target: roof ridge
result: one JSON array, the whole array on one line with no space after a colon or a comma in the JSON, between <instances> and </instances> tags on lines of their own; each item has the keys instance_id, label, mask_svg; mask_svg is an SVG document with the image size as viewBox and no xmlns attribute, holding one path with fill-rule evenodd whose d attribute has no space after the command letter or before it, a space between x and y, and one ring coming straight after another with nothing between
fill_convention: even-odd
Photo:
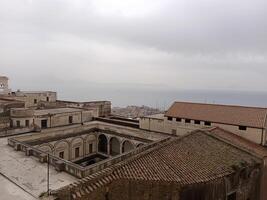
<instances>
[{"instance_id":1,"label":"roof ridge","mask_svg":"<svg viewBox=\"0 0 267 200\"><path fill-rule=\"evenodd\" d=\"M193 104L205 105L218 106L233 107L238 107L247 108L262 109L267 111L267 107L251 106L240 105L226 104L221 104L209 103L193 102L179 101L175 101L172 105L176 104L174 103L178 103Z\"/></svg>"},{"instance_id":2,"label":"roof ridge","mask_svg":"<svg viewBox=\"0 0 267 200\"><path fill-rule=\"evenodd\" d=\"M222 137L215 134L212 134L210 131L218 129L224 131L228 133L232 133L234 136L238 136L231 132L226 130L219 127L215 127L214 129L210 130L201 130L203 133L207 135L223 142L228 144L229 145L233 146L233 147L238 149L249 154L254 156L258 158L259 159L263 159L261 158L263 157L258 154L254 152L253 152L247 148L242 146L243 145L234 144L228 140ZM240 138L245 140L246 141L251 142L247 140L246 140L243 138L239 136Z\"/></svg>"}]
</instances>

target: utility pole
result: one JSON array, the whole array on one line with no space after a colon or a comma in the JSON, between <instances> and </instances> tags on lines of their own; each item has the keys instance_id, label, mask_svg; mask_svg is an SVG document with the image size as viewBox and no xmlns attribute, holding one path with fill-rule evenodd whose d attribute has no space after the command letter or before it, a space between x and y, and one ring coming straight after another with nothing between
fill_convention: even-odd
<instances>
[{"instance_id":1,"label":"utility pole","mask_svg":"<svg viewBox=\"0 0 267 200\"><path fill-rule=\"evenodd\" d=\"M49 160L49 152L47 155L47 193L49 197L50 194L49 189L50 191L49 186L49 165L50 161Z\"/></svg>"}]
</instances>

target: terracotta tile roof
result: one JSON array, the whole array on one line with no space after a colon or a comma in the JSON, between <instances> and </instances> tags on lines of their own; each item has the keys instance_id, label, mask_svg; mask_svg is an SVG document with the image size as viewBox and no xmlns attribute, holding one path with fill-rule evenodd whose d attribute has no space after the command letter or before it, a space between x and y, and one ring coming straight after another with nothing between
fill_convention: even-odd
<instances>
[{"instance_id":1,"label":"terracotta tile roof","mask_svg":"<svg viewBox=\"0 0 267 200\"><path fill-rule=\"evenodd\" d=\"M261 128L265 127L265 122L267 114L267 108L252 107L236 106L228 105L206 104L199 103L179 102L175 102L169 109L164 116L176 117L188 119L207 121L221 123L225 124L240 125L246 126L250 127Z\"/></svg>"},{"instance_id":2,"label":"terracotta tile roof","mask_svg":"<svg viewBox=\"0 0 267 200\"><path fill-rule=\"evenodd\" d=\"M209 130L209 131L212 135L217 137L240 148L242 148L247 151L261 158L267 157L267 148L255 143L241 137L231 132L218 127L216 127Z\"/></svg>"},{"instance_id":3,"label":"terracotta tile roof","mask_svg":"<svg viewBox=\"0 0 267 200\"><path fill-rule=\"evenodd\" d=\"M252 166L261 163L261 159L247 152L217 138L206 132L201 130L198 130L180 138L174 138L163 144L154 147L146 151L129 158L123 161L82 180L78 183L71 186L69 191L73 194L88 191L87 194L104 185L117 180L126 180L124 179L143 181L157 181L175 183L181 186L196 183L206 182L229 175L235 172L234 168L243 167L248 165Z\"/></svg>"}]
</instances>

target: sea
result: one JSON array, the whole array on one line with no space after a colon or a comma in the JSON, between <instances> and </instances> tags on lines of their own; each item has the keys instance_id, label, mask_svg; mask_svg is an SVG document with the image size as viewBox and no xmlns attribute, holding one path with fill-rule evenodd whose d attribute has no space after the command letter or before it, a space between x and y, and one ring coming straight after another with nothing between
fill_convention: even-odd
<instances>
[{"instance_id":1,"label":"sea","mask_svg":"<svg viewBox=\"0 0 267 200\"><path fill-rule=\"evenodd\" d=\"M58 92L59 99L67 100L80 101L107 100L111 101L113 107L125 107L131 105L141 106L143 105L164 110L168 109L169 106L175 101L185 101L203 103L221 104L236 105L251 106L262 107L267 107L267 91L244 91L222 90L181 90L147 89L129 89L125 88L121 89L108 88L94 89L91 88L87 90L84 87L83 90L63 90Z\"/></svg>"}]
</instances>

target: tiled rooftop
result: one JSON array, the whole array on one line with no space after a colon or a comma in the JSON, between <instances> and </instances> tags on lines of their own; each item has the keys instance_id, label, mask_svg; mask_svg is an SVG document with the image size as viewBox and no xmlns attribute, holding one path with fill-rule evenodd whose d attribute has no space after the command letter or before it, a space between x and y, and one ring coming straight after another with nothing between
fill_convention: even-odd
<instances>
[{"instance_id":1,"label":"tiled rooftop","mask_svg":"<svg viewBox=\"0 0 267 200\"><path fill-rule=\"evenodd\" d=\"M175 102L169 109L165 115L172 117L176 117L188 119L198 120L214 122L226 124L239 125L258 128L262 128L265 127L265 123L267 114L267 108L251 107L237 106L227 105L205 104L198 103L180 102Z\"/></svg>"},{"instance_id":2,"label":"tiled rooftop","mask_svg":"<svg viewBox=\"0 0 267 200\"><path fill-rule=\"evenodd\" d=\"M260 161L257 157L222 140L218 139L205 131L197 130L183 137L173 139L163 144L162 143L155 147L130 158L82 180L76 184L69 186L75 194L79 189L91 192L92 188L96 188L110 182L121 179L149 181L174 182L181 185L205 182L229 175L235 172L234 168L236 168L247 165L255 165L255 163L260 163Z\"/></svg>"}]
</instances>

